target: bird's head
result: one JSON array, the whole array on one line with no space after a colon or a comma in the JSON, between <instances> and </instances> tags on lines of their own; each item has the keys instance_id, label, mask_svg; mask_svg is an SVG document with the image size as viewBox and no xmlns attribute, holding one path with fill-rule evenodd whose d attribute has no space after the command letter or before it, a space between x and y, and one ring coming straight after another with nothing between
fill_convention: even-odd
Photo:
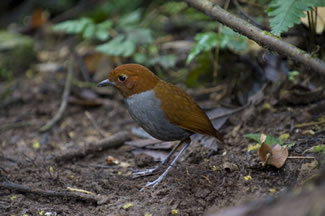
<instances>
[{"instance_id":1,"label":"bird's head","mask_svg":"<svg viewBox=\"0 0 325 216\"><path fill-rule=\"evenodd\" d=\"M129 96L150 90L154 88L159 81L159 78L152 72L147 68L141 65L137 64L126 64L118 66L109 73L108 79L104 80L97 84L98 87L109 86L113 86L117 88L126 99Z\"/></svg>"}]
</instances>

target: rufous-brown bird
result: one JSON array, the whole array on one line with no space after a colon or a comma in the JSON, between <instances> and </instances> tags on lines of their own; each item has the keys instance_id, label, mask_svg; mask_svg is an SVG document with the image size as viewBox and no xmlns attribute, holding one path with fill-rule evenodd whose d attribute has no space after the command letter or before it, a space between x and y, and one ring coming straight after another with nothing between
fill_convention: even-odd
<instances>
[{"instance_id":1,"label":"rufous-brown bird","mask_svg":"<svg viewBox=\"0 0 325 216\"><path fill-rule=\"evenodd\" d=\"M109 73L108 79L104 80L96 85L100 87L111 85L118 89L123 96L129 112L134 121L139 125L148 133L159 140L170 141L180 140L181 142L170 152L168 156L161 164L166 163L180 145L185 142L183 147L162 175L153 182L148 182L146 186L157 185L167 174L169 170L189 145L190 143L190 136L194 133L198 133L215 137L222 142L222 137L219 132L215 129L206 114L194 101L191 97L182 90L174 85L160 79L152 72L147 68L138 64L125 64L117 67ZM136 175L145 175L150 174L158 170L158 167L141 172L137 172Z\"/></svg>"}]
</instances>

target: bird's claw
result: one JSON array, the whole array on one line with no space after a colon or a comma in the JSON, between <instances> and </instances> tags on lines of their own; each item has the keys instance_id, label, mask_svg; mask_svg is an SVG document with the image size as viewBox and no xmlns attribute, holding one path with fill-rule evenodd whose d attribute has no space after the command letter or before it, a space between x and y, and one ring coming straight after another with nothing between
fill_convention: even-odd
<instances>
[{"instance_id":1,"label":"bird's claw","mask_svg":"<svg viewBox=\"0 0 325 216\"><path fill-rule=\"evenodd\" d=\"M147 182L147 183L144 187L139 190L142 191L146 188L152 186L154 188L162 181L165 176L162 175L160 176L155 180L150 182Z\"/></svg>"},{"instance_id":2,"label":"bird's claw","mask_svg":"<svg viewBox=\"0 0 325 216\"><path fill-rule=\"evenodd\" d=\"M151 175L156 172L158 171L158 167L154 168L152 168L139 171L136 171L132 172L132 176L133 178L137 178L139 177Z\"/></svg>"}]
</instances>

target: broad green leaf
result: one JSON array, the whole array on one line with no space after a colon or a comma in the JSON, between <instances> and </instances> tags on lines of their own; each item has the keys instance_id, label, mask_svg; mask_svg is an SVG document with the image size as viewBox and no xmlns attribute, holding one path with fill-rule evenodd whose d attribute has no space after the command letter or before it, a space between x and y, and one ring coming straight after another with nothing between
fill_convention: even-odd
<instances>
[{"instance_id":1,"label":"broad green leaf","mask_svg":"<svg viewBox=\"0 0 325 216\"><path fill-rule=\"evenodd\" d=\"M53 28L54 31L63 31L72 34L80 34L82 35L84 39L90 39L95 38L101 40L106 40L109 38L109 34L108 30L110 29L112 25L112 21L107 21L97 24L94 23L91 19L87 18L81 18L78 20L72 20L63 22L56 25Z\"/></svg>"},{"instance_id":2,"label":"broad green leaf","mask_svg":"<svg viewBox=\"0 0 325 216\"><path fill-rule=\"evenodd\" d=\"M247 38L237 33L231 29L227 27L223 27L221 30L221 35L219 44L220 48L228 48L236 52L245 51L243 50L247 49Z\"/></svg>"},{"instance_id":3,"label":"broad green leaf","mask_svg":"<svg viewBox=\"0 0 325 216\"><path fill-rule=\"evenodd\" d=\"M284 145L284 141L282 141L275 137L268 135L267 136L265 142L265 144L270 145L271 145L277 144ZM261 134L259 133L251 133L249 134L245 134L244 137L248 139L251 139L257 142L258 143L260 143L260 138Z\"/></svg>"},{"instance_id":4,"label":"broad green leaf","mask_svg":"<svg viewBox=\"0 0 325 216\"><path fill-rule=\"evenodd\" d=\"M275 35L279 35L283 32L285 32L295 24L301 23L301 18L305 16L305 11L311 10L312 7L319 6L325 6L325 0L284 0L286 1L280 0L272 0L268 7L267 12L270 17L270 23L272 30L271 32Z\"/></svg>"},{"instance_id":5,"label":"broad green leaf","mask_svg":"<svg viewBox=\"0 0 325 216\"><path fill-rule=\"evenodd\" d=\"M130 13L128 13L121 18L118 23L118 25L122 28L132 24L136 23L140 21L141 11L139 10L135 10L137 11L134 11Z\"/></svg>"},{"instance_id":6,"label":"broad green leaf","mask_svg":"<svg viewBox=\"0 0 325 216\"><path fill-rule=\"evenodd\" d=\"M89 39L93 38L94 35L96 30L96 26L94 24L90 24L86 26L84 30L82 35L84 39Z\"/></svg>"},{"instance_id":7,"label":"broad green leaf","mask_svg":"<svg viewBox=\"0 0 325 216\"><path fill-rule=\"evenodd\" d=\"M120 35L113 39L108 42L96 47L96 50L105 54L115 56L121 56L126 57L131 56L134 52L136 47L134 42L122 35Z\"/></svg>"},{"instance_id":8,"label":"broad green leaf","mask_svg":"<svg viewBox=\"0 0 325 216\"><path fill-rule=\"evenodd\" d=\"M135 28L127 32L128 35L130 40L137 44L145 44L152 43L153 41L150 29L142 28Z\"/></svg>"},{"instance_id":9,"label":"broad green leaf","mask_svg":"<svg viewBox=\"0 0 325 216\"><path fill-rule=\"evenodd\" d=\"M222 49L228 48L234 51L242 51L246 49L247 47L247 42L246 37L242 36L234 31L227 27L223 27L220 33L218 34L214 32L201 33L196 35L195 37L196 43L190 52L186 62L187 64L193 60L199 53L203 52L208 51L215 47L218 47Z\"/></svg>"},{"instance_id":10,"label":"broad green leaf","mask_svg":"<svg viewBox=\"0 0 325 216\"><path fill-rule=\"evenodd\" d=\"M93 21L91 19L87 18L82 18L78 20L71 20L60 23L53 26L53 30L56 31L63 31L69 33L73 33L77 34L82 33L82 32L88 24L89 25L94 25Z\"/></svg>"},{"instance_id":11,"label":"broad green leaf","mask_svg":"<svg viewBox=\"0 0 325 216\"><path fill-rule=\"evenodd\" d=\"M102 40L103 41L108 39L109 37L109 28L110 30L112 26L112 22L108 20L106 21L105 21L96 25L96 31L95 35L98 40Z\"/></svg>"},{"instance_id":12,"label":"broad green leaf","mask_svg":"<svg viewBox=\"0 0 325 216\"><path fill-rule=\"evenodd\" d=\"M316 152L321 152L325 153L325 145L320 144L318 145L313 147L313 151Z\"/></svg>"},{"instance_id":13,"label":"broad green leaf","mask_svg":"<svg viewBox=\"0 0 325 216\"><path fill-rule=\"evenodd\" d=\"M149 65L154 65L158 64L164 68L165 69L167 69L175 66L176 62L176 56L174 55L160 55L162 56L157 56L149 60Z\"/></svg>"},{"instance_id":14,"label":"broad green leaf","mask_svg":"<svg viewBox=\"0 0 325 216\"><path fill-rule=\"evenodd\" d=\"M218 37L217 33L212 32L209 32L205 33L200 33L195 36L196 43L190 52L190 54L189 54L186 62L187 64L193 60L197 55L203 51L207 51L212 49L212 48L217 46L217 43Z\"/></svg>"}]
</instances>

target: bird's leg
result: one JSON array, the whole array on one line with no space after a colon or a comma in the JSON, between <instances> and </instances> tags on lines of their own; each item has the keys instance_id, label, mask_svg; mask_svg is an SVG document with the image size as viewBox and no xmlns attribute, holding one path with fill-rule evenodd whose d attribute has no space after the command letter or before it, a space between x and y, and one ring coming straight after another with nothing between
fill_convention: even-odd
<instances>
[{"instance_id":1,"label":"bird's leg","mask_svg":"<svg viewBox=\"0 0 325 216\"><path fill-rule=\"evenodd\" d=\"M184 152L189 145L190 145L190 141L186 140L186 142L182 149L181 150L176 156L173 161L172 161L164 172L155 180L151 182L148 182L140 191L144 190L145 187L153 186L154 187L163 180L166 175L167 175L169 171L173 166L179 158ZM184 142L184 141L185 140L181 141Z\"/></svg>"},{"instance_id":2,"label":"bird's leg","mask_svg":"<svg viewBox=\"0 0 325 216\"><path fill-rule=\"evenodd\" d=\"M171 157L182 143L184 143L185 140L182 140L175 146L173 148L169 153L166 158L162 161L161 162L157 167L153 168L146 169L141 171L136 171L132 173L134 179L138 177L150 175L158 171L161 167L162 166L167 162L168 162Z\"/></svg>"}]
</instances>

